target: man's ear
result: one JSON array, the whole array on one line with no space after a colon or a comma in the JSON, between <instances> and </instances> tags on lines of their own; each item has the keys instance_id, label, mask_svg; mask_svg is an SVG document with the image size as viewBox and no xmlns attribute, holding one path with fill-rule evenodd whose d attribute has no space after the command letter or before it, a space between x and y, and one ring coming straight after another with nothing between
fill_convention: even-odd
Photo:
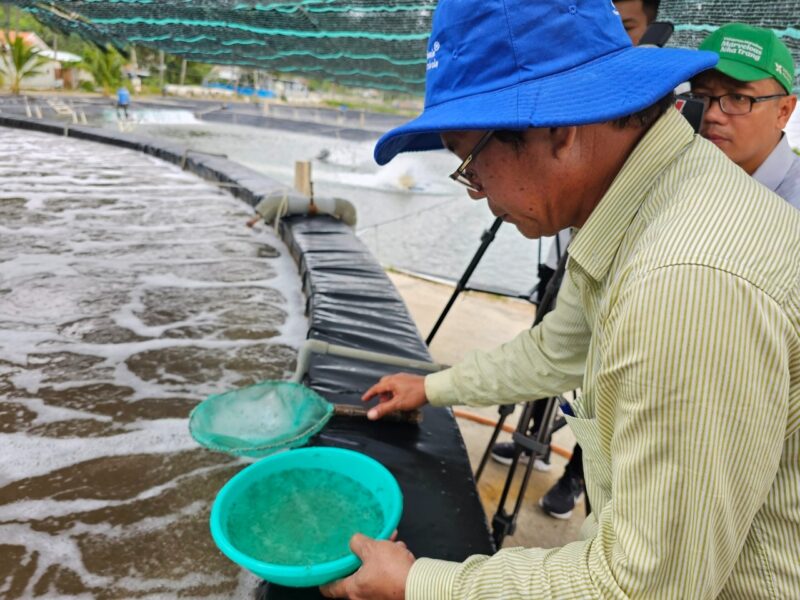
<instances>
[{"instance_id":1,"label":"man's ear","mask_svg":"<svg viewBox=\"0 0 800 600\"><path fill-rule=\"evenodd\" d=\"M553 157L559 159L567 155L571 150L574 145L577 138L577 126L566 126L564 127L554 127L550 128L550 139Z\"/></svg>"},{"instance_id":2,"label":"man's ear","mask_svg":"<svg viewBox=\"0 0 800 600\"><path fill-rule=\"evenodd\" d=\"M797 95L791 95L779 100L778 126L781 130L785 128L797 104Z\"/></svg>"}]
</instances>

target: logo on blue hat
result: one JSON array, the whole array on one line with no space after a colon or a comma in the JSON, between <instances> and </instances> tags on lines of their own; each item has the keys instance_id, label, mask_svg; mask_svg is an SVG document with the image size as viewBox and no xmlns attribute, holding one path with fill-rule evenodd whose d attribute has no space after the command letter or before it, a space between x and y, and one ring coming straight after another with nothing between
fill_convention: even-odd
<instances>
[{"instance_id":1,"label":"logo on blue hat","mask_svg":"<svg viewBox=\"0 0 800 600\"><path fill-rule=\"evenodd\" d=\"M614 0L611 0L612 13L619 16L620 14L614 3Z\"/></svg>"},{"instance_id":2,"label":"logo on blue hat","mask_svg":"<svg viewBox=\"0 0 800 600\"><path fill-rule=\"evenodd\" d=\"M436 58L436 54L440 49L440 43L436 40L432 46L432 50L428 51L426 56L427 58L426 70L429 71L438 68L439 64Z\"/></svg>"}]
</instances>

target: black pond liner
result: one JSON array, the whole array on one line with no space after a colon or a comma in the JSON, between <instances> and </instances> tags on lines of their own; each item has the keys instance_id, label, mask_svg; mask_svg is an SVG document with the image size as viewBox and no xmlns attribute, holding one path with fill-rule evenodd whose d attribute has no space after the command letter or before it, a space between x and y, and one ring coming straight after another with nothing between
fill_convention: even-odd
<instances>
[{"instance_id":1,"label":"black pond liner","mask_svg":"<svg viewBox=\"0 0 800 600\"><path fill-rule=\"evenodd\" d=\"M495 550L474 481L463 440L451 410L426 406L423 410L424 419L420 427L352 419L331 419L321 436L312 439L309 445L340 447L362 452L384 464L397 479L404 495L403 515L398 528L399 536L416 556L461 561L473 554L492 554ZM348 226L329 216L292 216L281 220L280 233L299 269L307 302L308 338L426 361L432 359L402 300L380 265ZM136 135L0 114L0 125L84 139L137 150L178 165L206 179L226 184L233 194L254 206L263 198L286 188L282 184L250 169L223 158L188 152L183 147ZM314 354L305 383L332 402L359 404L361 392L382 376L398 370L394 367L332 356ZM300 589L264 584L257 589L257 598L273 600L302 600L322 598L316 588Z\"/></svg>"}]
</instances>

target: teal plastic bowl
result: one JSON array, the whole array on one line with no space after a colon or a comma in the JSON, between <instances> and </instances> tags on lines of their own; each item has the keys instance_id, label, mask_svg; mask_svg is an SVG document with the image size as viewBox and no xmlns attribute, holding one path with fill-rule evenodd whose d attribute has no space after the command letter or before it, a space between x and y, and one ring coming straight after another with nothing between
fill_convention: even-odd
<instances>
[{"instance_id":1,"label":"teal plastic bowl","mask_svg":"<svg viewBox=\"0 0 800 600\"><path fill-rule=\"evenodd\" d=\"M360 566L360 560L351 552L335 559L313 564L277 564L253 557L234 545L237 540L231 530L236 530L241 541L242 531L249 531L250 523L237 512L243 502L254 502L251 497L265 498L265 503L271 502L270 496L279 500L285 489L270 489L267 479L283 472L279 477L308 478L306 485L313 487L319 480L320 499L327 495L324 481L320 481L320 471L331 473L331 477L345 476L367 490L380 508L382 522L369 523L376 539L388 539L396 528L402 512L402 494L396 480L384 466L364 454L344 449L323 447L296 449L269 456L245 468L226 483L218 494L212 507L210 522L212 536L217 546L229 559L269 582L291 587L308 587L322 585L349 575ZM326 537L326 531L305 534ZM335 520L329 524L331 528L341 527L340 523ZM290 545L293 540L269 540ZM300 518L299 531L304 529ZM264 535L263 531L258 534L254 530L253 535ZM312 539L304 537L304 544ZM256 489L260 495L253 497Z\"/></svg>"}]
</instances>

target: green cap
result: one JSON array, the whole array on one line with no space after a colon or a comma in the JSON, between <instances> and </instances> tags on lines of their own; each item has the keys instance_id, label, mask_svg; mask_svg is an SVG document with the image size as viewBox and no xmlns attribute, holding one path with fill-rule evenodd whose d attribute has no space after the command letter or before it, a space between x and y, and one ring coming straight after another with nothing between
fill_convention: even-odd
<instances>
[{"instance_id":1,"label":"green cap","mask_svg":"<svg viewBox=\"0 0 800 600\"><path fill-rule=\"evenodd\" d=\"M746 82L755 81L771 77L777 80L788 92L792 93L795 73L792 55L786 46L771 30L738 23L723 25L709 36L700 44L699 49L715 52L721 58L714 69L737 80Z\"/></svg>"}]
</instances>

